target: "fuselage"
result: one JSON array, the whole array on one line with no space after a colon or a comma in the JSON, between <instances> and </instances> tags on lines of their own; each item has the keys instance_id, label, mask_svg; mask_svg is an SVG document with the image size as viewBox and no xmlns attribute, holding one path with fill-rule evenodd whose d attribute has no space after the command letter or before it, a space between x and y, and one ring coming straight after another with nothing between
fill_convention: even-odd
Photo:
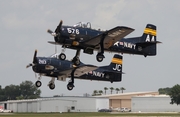
<instances>
[{"instance_id":1,"label":"fuselage","mask_svg":"<svg viewBox=\"0 0 180 117\"><path fill-rule=\"evenodd\" d=\"M71 77L71 74L62 74L63 71L77 67L75 66L74 66L72 62L67 60L61 60L57 58L47 57L36 57L37 61L37 63L32 67L33 71L40 74L41 75L51 77L55 77L57 78L61 76L66 76L66 78ZM111 81L112 79L110 79L113 77L113 80L116 81L121 81L121 79L120 77L114 78L116 76L109 77L105 76L110 73L104 72L107 71L107 66L103 66L105 67L99 67L98 69L91 71L90 71L79 77L75 77L76 79L91 80L107 81ZM82 62L81 64L83 64Z\"/></svg>"},{"instance_id":2,"label":"fuselage","mask_svg":"<svg viewBox=\"0 0 180 117\"><path fill-rule=\"evenodd\" d=\"M93 54L93 50L99 51L97 50L100 48L97 48L94 46L85 45L83 42L83 41L88 40L99 35L103 33L105 31L97 30L89 28L76 27L70 26L62 26L62 32L61 30L60 40L57 39L60 37L55 37L55 41L60 44L67 48L74 49L81 49L85 50L82 52L89 54ZM110 47L107 49L104 50L108 52L123 53L133 54L146 55L150 55L152 54L142 51L142 48L138 48L137 43L140 42L140 37L137 37L133 38L124 38L116 42Z\"/></svg>"}]
</instances>

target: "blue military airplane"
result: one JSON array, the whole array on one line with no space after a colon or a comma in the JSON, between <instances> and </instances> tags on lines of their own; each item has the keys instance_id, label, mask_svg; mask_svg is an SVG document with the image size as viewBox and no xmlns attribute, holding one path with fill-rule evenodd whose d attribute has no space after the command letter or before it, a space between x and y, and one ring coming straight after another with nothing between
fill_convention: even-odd
<instances>
[{"instance_id":1,"label":"blue military airplane","mask_svg":"<svg viewBox=\"0 0 180 117\"><path fill-rule=\"evenodd\" d=\"M119 53L125 53L142 55L147 56L155 56L156 54L156 44L161 42L156 40L156 26L151 24L147 24L142 36L129 38L123 38L126 36L131 33L134 29L128 27L122 26L118 26L112 29L105 31L101 31L100 29L96 30L91 28L91 24L90 22L86 23L80 22L73 26L70 26L62 25L62 19L54 32L48 29L47 32L51 34L54 38L55 42L49 41L49 43L62 45L63 49L62 53L59 55L59 59L64 60L65 60L66 56L64 53L64 49L67 48L73 49L77 50L75 55L73 59L74 64L79 65L80 63L79 57L80 55L80 50L82 49L84 53L91 54L93 54L94 50L98 50L98 54L96 56L97 61L101 62L102 60L103 62L104 55L104 51L114 52Z\"/></svg>"},{"instance_id":2,"label":"blue military airplane","mask_svg":"<svg viewBox=\"0 0 180 117\"><path fill-rule=\"evenodd\" d=\"M122 73L122 56L120 55L114 55L114 56L110 64L110 65L98 67L96 66L84 64L81 62L80 61L80 65L76 66L72 61L65 60L61 60L57 57L60 55L56 53L49 57L37 57L37 49L34 54L33 60L34 61L25 67L27 68L31 66L32 66L33 71L39 75L38 79L35 84L39 88L42 84L40 80L41 78L41 76L45 76L52 77L48 85L50 89L54 89L55 87L55 82L54 84L55 78L60 81L66 81L66 78L71 78L68 84L67 83L67 88L68 90L72 90L74 86L74 78L78 79L91 80L106 81L110 81L111 83L121 81Z\"/></svg>"}]
</instances>

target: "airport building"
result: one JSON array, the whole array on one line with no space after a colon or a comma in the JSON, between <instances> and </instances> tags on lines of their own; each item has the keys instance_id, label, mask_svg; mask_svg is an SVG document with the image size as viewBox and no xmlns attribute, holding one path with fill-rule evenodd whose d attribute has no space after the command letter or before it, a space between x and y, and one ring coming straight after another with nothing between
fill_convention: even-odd
<instances>
[{"instance_id":1,"label":"airport building","mask_svg":"<svg viewBox=\"0 0 180 117\"><path fill-rule=\"evenodd\" d=\"M114 94L106 95L96 96L99 97L108 97L109 99L109 107L112 108L119 108L126 107L131 109L131 103L132 103L131 101L132 97L137 96L153 95L159 95L159 94L158 92L150 91L148 92L138 92L124 93Z\"/></svg>"},{"instance_id":2,"label":"airport building","mask_svg":"<svg viewBox=\"0 0 180 117\"><path fill-rule=\"evenodd\" d=\"M0 101L0 106L4 107L4 109L13 110L13 112L97 112L99 109L104 108L109 108L109 100L108 98L100 97L88 97L70 96L63 96L63 97L45 98L34 99L22 100L12 100L1 102Z\"/></svg>"},{"instance_id":3,"label":"airport building","mask_svg":"<svg viewBox=\"0 0 180 117\"><path fill-rule=\"evenodd\" d=\"M180 112L180 106L176 104L170 104L171 100L170 96L166 95L147 95L145 96L136 96L132 97L132 101L131 101L132 103L131 108L133 112Z\"/></svg>"},{"instance_id":4,"label":"airport building","mask_svg":"<svg viewBox=\"0 0 180 117\"><path fill-rule=\"evenodd\" d=\"M65 96L57 97L32 99L24 100L11 100L0 102L0 107L2 107L5 109L13 110L13 112L98 112L99 109L109 109L109 108L113 109L125 107L131 109L132 112L180 112L180 106L175 105L177 104L171 105L170 102L171 100L169 96L165 95L161 95L160 96L158 92L134 92L130 93L126 93L114 94L89 97L85 96Z\"/></svg>"}]
</instances>

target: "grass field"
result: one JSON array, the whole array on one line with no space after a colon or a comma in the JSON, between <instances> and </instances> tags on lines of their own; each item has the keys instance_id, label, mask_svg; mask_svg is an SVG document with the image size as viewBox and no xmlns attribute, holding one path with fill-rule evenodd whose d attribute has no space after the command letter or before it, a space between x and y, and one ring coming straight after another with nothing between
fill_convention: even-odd
<instances>
[{"instance_id":1,"label":"grass field","mask_svg":"<svg viewBox=\"0 0 180 117\"><path fill-rule=\"evenodd\" d=\"M0 113L0 117L139 117L137 116L145 117L149 116L150 117L174 117L172 116L180 117L180 113L99 113L95 112L97 113Z\"/></svg>"}]
</instances>

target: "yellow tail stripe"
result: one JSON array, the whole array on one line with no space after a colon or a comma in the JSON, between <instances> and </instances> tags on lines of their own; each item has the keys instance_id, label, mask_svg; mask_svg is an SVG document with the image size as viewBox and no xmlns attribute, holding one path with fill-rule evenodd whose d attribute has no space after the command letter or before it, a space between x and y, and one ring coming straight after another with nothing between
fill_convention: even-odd
<instances>
[{"instance_id":1,"label":"yellow tail stripe","mask_svg":"<svg viewBox=\"0 0 180 117\"><path fill-rule=\"evenodd\" d=\"M151 28L146 28L144 31L145 34L150 34L154 36L156 36L156 30L150 29Z\"/></svg>"},{"instance_id":2,"label":"yellow tail stripe","mask_svg":"<svg viewBox=\"0 0 180 117\"><path fill-rule=\"evenodd\" d=\"M121 60L123 59L113 58L111 62L117 64L122 64L123 61Z\"/></svg>"}]
</instances>

